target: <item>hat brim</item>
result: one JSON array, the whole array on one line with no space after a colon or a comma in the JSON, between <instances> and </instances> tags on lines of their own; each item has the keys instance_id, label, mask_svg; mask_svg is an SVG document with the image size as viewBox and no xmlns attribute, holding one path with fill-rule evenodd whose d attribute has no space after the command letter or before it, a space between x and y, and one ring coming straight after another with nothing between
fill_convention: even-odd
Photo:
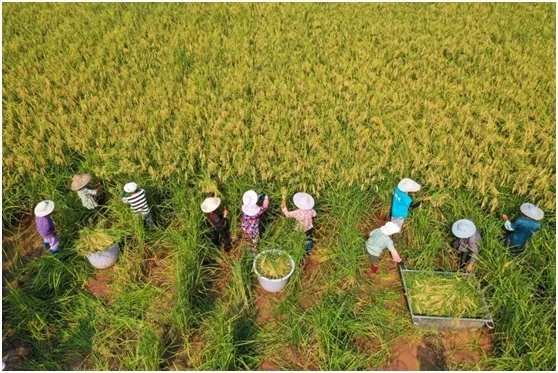
<instances>
[{"instance_id":1,"label":"hat brim","mask_svg":"<svg viewBox=\"0 0 558 373\"><path fill-rule=\"evenodd\" d=\"M302 210L311 210L314 206L315 202L312 196L306 193L296 193L293 197L293 202L295 206Z\"/></svg>"},{"instance_id":2,"label":"hat brim","mask_svg":"<svg viewBox=\"0 0 558 373\"><path fill-rule=\"evenodd\" d=\"M87 174L85 175L81 175L78 178L74 179L71 185L71 190L76 191L82 188L87 185L90 181L91 180L91 176Z\"/></svg>"},{"instance_id":3,"label":"hat brim","mask_svg":"<svg viewBox=\"0 0 558 373\"><path fill-rule=\"evenodd\" d=\"M216 197L212 199L216 202L214 204L206 203L205 202L201 204L201 210L205 213L209 213L214 211L220 206L221 200L218 198Z\"/></svg>"},{"instance_id":4,"label":"hat brim","mask_svg":"<svg viewBox=\"0 0 558 373\"><path fill-rule=\"evenodd\" d=\"M248 190L250 191L245 192L243 196L243 205L249 207L258 205L257 204L258 196L256 192L252 190Z\"/></svg>"},{"instance_id":5,"label":"hat brim","mask_svg":"<svg viewBox=\"0 0 558 373\"><path fill-rule=\"evenodd\" d=\"M51 200L48 207L48 209L44 210L39 210L38 211L39 205L36 206L34 210L34 212L35 216L39 217L43 217L48 215L52 213L54 210L54 204Z\"/></svg>"},{"instance_id":6,"label":"hat brim","mask_svg":"<svg viewBox=\"0 0 558 373\"><path fill-rule=\"evenodd\" d=\"M520 206L520 210L524 215L537 221L543 219L544 215L544 213L541 209L534 205L525 203ZM529 206L533 206L533 208L529 209Z\"/></svg>"},{"instance_id":7,"label":"hat brim","mask_svg":"<svg viewBox=\"0 0 558 373\"><path fill-rule=\"evenodd\" d=\"M249 206L243 205L241 209L242 209L242 211L245 215L253 217L259 213L260 209L258 206Z\"/></svg>"},{"instance_id":8,"label":"hat brim","mask_svg":"<svg viewBox=\"0 0 558 373\"><path fill-rule=\"evenodd\" d=\"M475 234L477 230L475 224L470 221L466 219L462 219L455 222L452 226L452 233L458 238L468 238ZM462 225L463 224L466 226L467 230L458 230L458 225Z\"/></svg>"},{"instance_id":9,"label":"hat brim","mask_svg":"<svg viewBox=\"0 0 558 373\"><path fill-rule=\"evenodd\" d=\"M401 180L398 184L398 188L402 191L407 193L411 192L418 192L421 188L420 184L411 179L406 178L406 179Z\"/></svg>"}]
</instances>

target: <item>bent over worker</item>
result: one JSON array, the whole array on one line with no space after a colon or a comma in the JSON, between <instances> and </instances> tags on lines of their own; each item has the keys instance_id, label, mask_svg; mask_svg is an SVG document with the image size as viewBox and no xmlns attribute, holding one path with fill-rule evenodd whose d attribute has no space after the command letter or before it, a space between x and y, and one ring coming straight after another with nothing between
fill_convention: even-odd
<instances>
[{"instance_id":1,"label":"bent over worker","mask_svg":"<svg viewBox=\"0 0 558 373\"><path fill-rule=\"evenodd\" d=\"M308 253L312 250L313 242L313 233L314 229L313 224L313 219L316 215L316 212L313 208L315 203L313 198L309 193L300 192L293 195L293 202L298 209L290 212L287 208L285 198L282 202L282 212L286 217L295 218L298 223L298 229L304 232L307 238L306 249L306 253Z\"/></svg>"},{"instance_id":2,"label":"bent over worker","mask_svg":"<svg viewBox=\"0 0 558 373\"><path fill-rule=\"evenodd\" d=\"M481 240L481 236L473 222L467 219L462 219L455 222L452 226L452 233L457 237L452 243L453 248L459 251L459 267L469 272L473 269L473 264L477 261L479 251L478 244Z\"/></svg>"},{"instance_id":3,"label":"bent over worker","mask_svg":"<svg viewBox=\"0 0 558 373\"><path fill-rule=\"evenodd\" d=\"M50 200L45 200L37 204L34 210L36 229L43 239L43 244L44 248L49 248L50 253L54 254L59 251L59 239L51 215L60 211L54 211L54 202Z\"/></svg>"},{"instance_id":4,"label":"bent over worker","mask_svg":"<svg viewBox=\"0 0 558 373\"><path fill-rule=\"evenodd\" d=\"M224 245L224 252L229 253L232 247L230 237L230 230L228 218L228 210L225 206L222 212L218 209L221 203L220 198L214 197L209 197L204 200L201 205L202 211L207 214L207 217L212 227L212 242L218 247L222 241Z\"/></svg>"},{"instance_id":5,"label":"bent over worker","mask_svg":"<svg viewBox=\"0 0 558 373\"><path fill-rule=\"evenodd\" d=\"M147 201L145 190L138 187L138 185L134 182L128 182L124 187L124 192L121 192L123 202L129 204L131 209L135 214L140 215L145 224L152 225L153 223L152 216L150 208Z\"/></svg>"},{"instance_id":6,"label":"bent over worker","mask_svg":"<svg viewBox=\"0 0 558 373\"><path fill-rule=\"evenodd\" d=\"M410 208L418 207L421 202L414 203L410 195L412 193L419 191L421 187L418 183L413 180L408 178L403 178L398 184L394 191L391 210L391 221L398 225L401 229L405 219L408 217Z\"/></svg>"},{"instance_id":7,"label":"bent over worker","mask_svg":"<svg viewBox=\"0 0 558 373\"><path fill-rule=\"evenodd\" d=\"M392 240L390 236L400 231L400 227L396 224L392 222L387 222L385 225L372 231L366 243L366 249L372 263L371 268L372 273L376 274L377 272L381 254L384 249L388 249L390 252L394 261L398 263L402 260L395 248Z\"/></svg>"},{"instance_id":8,"label":"bent over worker","mask_svg":"<svg viewBox=\"0 0 558 373\"><path fill-rule=\"evenodd\" d=\"M502 215L505 221L504 226L508 233L505 242L509 248L512 255L520 255L524 250L525 245L534 233L540 230L541 224L539 221L543 219L544 213L540 208L533 204L529 203L525 203L520 206L520 210L523 215L515 220L514 222L510 222L507 215Z\"/></svg>"}]
</instances>

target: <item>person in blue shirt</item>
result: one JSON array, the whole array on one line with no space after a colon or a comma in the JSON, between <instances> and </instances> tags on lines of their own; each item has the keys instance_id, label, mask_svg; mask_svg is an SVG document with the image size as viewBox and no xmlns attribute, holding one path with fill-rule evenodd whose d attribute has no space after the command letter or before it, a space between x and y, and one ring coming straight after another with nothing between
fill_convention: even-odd
<instances>
[{"instance_id":1,"label":"person in blue shirt","mask_svg":"<svg viewBox=\"0 0 558 373\"><path fill-rule=\"evenodd\" d=\"M512 255L518 255L522 253L525 245L534 232L536 232L540 230L541 225L539 221L544 217L544 212L539 208L533 204L529 203L525 203L520 206L520 211L524 214L513 222L510 222L507 215L502 215L505 221L504 226L508 233L506 237L505 242L509 249Z\"/></svg>"},{"instance_id":2,"label":"person in blue shirt","mask_svg":"<svg viewBox=\"0 0 558 373\"><path fill-rule=\"evenodd\" d=\"M418 202L413 204L413 200L409 194L419 191L421 187L418 183L413 180L408 178L404 178L399 183L394 192L391 209L391 221L398 225L401 229L402 228L405 218L407 218L411 207L416 207L421 204Z\"/></svg>"}]
</instances>

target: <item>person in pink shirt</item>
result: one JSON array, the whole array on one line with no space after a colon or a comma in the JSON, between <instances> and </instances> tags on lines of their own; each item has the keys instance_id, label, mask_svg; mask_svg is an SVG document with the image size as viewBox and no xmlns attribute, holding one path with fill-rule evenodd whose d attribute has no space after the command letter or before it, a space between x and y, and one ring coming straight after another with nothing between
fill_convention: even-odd
<instances>
[{"instance_id":1,"label":"person in pink shirt","mask_svg":"<svg viewBox=\"0 0 558 373\"><path fill-rule=\"evenodd\" d=\"M298 223L298 229L304 232L307 236L306 253L308 253L312 250L313 244L313 233L314 229L313 224L313 219L316 215L316 212L313 208L315 203L312 196L303 192L298 192L293 197L293 201L298 210L289 211L287 208L285 198L282 202L282 211L285 216L296 219Z\"/></svg>"}]
</instances>

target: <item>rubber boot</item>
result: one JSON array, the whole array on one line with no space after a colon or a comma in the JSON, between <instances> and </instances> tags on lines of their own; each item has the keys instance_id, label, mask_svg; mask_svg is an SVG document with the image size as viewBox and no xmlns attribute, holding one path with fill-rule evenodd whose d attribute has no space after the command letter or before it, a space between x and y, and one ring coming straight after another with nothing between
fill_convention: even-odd
<instances>
[{"instance_id":1,"label":"rubber boot","mask_svg":"<svg viewBox=\"0 0 558 373\"><path fill-rule=\"evenodd\" d=\"M379 266L378 268L378 265L371 265L371 270L373 274L376 274L378 270Z\"/></svg>"}]
</instances>

